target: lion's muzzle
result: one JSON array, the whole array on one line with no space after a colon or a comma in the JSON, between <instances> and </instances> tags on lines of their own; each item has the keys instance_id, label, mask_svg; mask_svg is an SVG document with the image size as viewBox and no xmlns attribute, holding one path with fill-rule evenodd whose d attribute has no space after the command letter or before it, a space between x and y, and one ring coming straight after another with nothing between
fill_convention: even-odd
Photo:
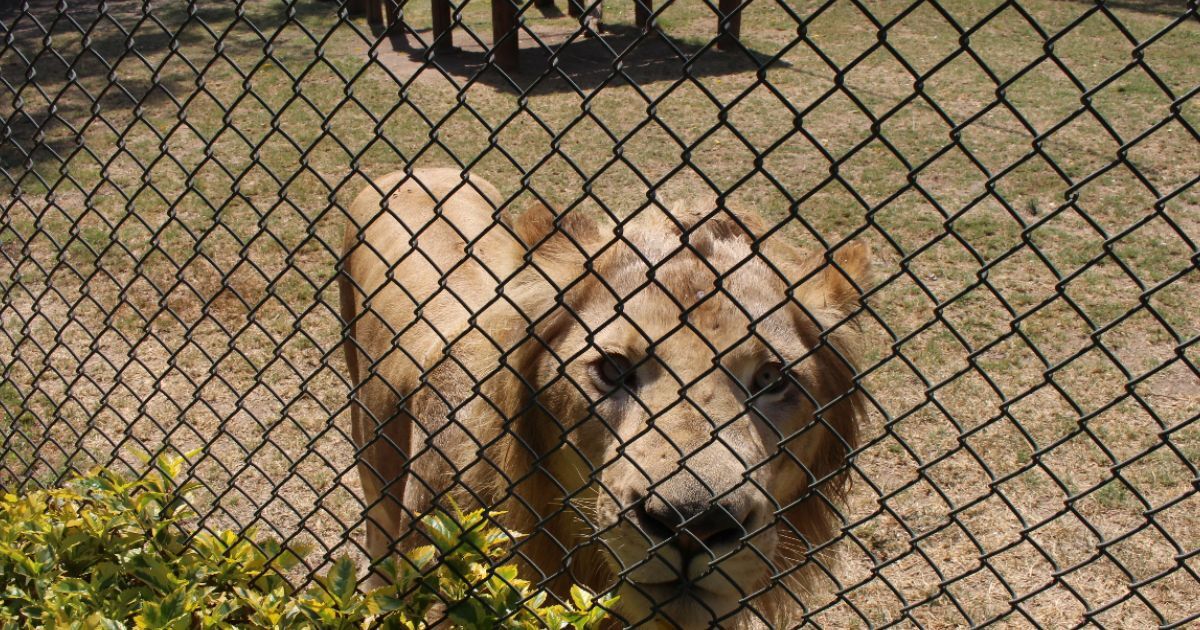
<instances>
[{"instance_id":1,"label":"lion's muzzle","mask_svg":"<svg viewBox=\"0 0 1200 630\"><path fill-rule=\"evenodd\" d=\"M749 537L766 524L770 514L766 499L748 483L732 487L713 488L688 470L680 470L659 484L654 484L629 496L624 519L641 533L647 545L648 561L631 571L630 578L640 584L699 584L703 582L710 588L725 590L734 586L726 580L724 586L710 579L719 576L723 563L749 543Z\"/></svg>"},{"instance_id":2,"label":"lion's muzzle","mask_svg":"<svg viewBox=\"0 0 1200 630\"><path fill-rule=\"evenodd\" d=\"M637 498L630 516L634 523L654 542L664 541L680 553L685 566L692 558L703 555L712 560L738 544L751 528L752 504L736 493L719 499L696 498L692 492L682 496L663 496L656 491L647 496ZM691 576L681 575L680 580Z\"/></svg>"}]
</instances>

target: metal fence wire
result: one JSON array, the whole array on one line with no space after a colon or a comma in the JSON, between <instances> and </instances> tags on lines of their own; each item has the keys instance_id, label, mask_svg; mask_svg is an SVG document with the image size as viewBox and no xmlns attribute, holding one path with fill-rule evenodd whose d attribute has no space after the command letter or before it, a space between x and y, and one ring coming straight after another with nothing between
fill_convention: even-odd
<instances>
[{"instance_id":1,"label":"metal fence wire","mask_svg":"<svg viewBox=\"0 0 1200 630\"><path fill-rule=\"evenodd\" d=\"M199 449L189 463L199 527L249 528L316 549L290 579L303 586L341 554L357 558L365 586L371 560L424 541L412 521L433 508L488 506L521 538L511 548L525 575L560 598L569 582L621 594L613 619L678 627L1186 627L1200 618L1200 382L1197 309L1200 224L1200 17L1196 0L779 0L576 3L264 0L231 2L7 1L0 10L0 170L4 183L0 247L0 484L12 492L50 485L98 464L141 469L139 454Z\"/></svg>"}]
</instances>

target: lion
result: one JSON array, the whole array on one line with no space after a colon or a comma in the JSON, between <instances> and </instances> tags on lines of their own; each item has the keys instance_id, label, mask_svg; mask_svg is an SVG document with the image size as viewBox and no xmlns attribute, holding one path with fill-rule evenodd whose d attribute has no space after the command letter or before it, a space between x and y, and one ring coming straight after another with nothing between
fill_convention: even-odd
<instances>
[{"instance_id":1,"label":"lion","mask_svg":"<svg viewBox=\"0 0 1200 630\"><path fill-rule=\"evenodd\" d=\"M731 212L693 203L665 210L656 203L619 224L578 209L559 214L539 203L520 213L499 212L505 198L487 181L449 168L389 174L361 191L350 208L339 287L346 332L344 348L352 384L352 432L365 499L367 551L374 561L427 542L414 522L429 511L482 507L497 511L504 528L531 534L512 549L542 587L560 593L571 582L619 595L614 614L631 626L658 620L680 628L788 626L802 616L807 585L837 529L837 511L865 405L855 383L858 332L850 316L859 310L871 260L866 246L849 242L832 255L807 256L753 212Z\"/></svg>"}]
</instances>

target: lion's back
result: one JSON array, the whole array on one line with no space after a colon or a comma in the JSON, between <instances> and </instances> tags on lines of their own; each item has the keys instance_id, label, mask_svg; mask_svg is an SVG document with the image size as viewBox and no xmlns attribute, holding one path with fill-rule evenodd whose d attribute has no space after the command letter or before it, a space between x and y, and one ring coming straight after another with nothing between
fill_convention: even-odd
<instances>
[{"instance_id":1,"label":"lion's back","mask_svg":"<svg viewBox=\"0 0 1200 630\"><path fill-rule=\"evenodd\" d=\"M355 335L359 348L375 356L368 358L369 365L394 348L393 337L400 335L400 345L409 359L423 363L440 351L441 340L454 338L466 327L468 320L495 296L496 277L503 277L518 264L523 249L503 229L494 229L496 208L502 201L499 192L484 179L472 176L468 181L455 169L420 169L410 175L394 171L364 189L352 203L344 241L345 270L354 285L354 311L358 317ZM381 193L388 193L386 204Z\"/></svg>"}]
</instances>

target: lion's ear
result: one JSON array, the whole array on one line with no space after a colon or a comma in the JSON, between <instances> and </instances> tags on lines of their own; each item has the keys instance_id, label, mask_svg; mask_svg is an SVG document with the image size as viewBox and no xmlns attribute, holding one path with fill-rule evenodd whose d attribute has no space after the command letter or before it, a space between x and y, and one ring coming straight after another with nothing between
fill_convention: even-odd
<instances>
[{"instance_id":1,"label":"lion's ear","mask_svg":"<svg viewBox=\"0 0 1200 630\"><path fill-rule=\"evenodd\" d=\"M859 306L862 293L869 288L871 269L871 254L868 246L859 240L843 246L834 253L830 262L826 262L823 257L817 256L805 266L808 270L819 269L812 278L802 284L800 295L802 301L811 306L822 309L830 309L847 315Z\"/></svg>"},{"instance_id":2,"label":"lion's ear","mask_svg":"<svg viewBox=\"0 0 1200 630\"><path fill-rule=\"evenodd\" d=\"M557 286L561 287L571 283L582 273L585 261L599 250L603 238L598 220L580 209L572 209L559 214L542 203L533 203L518 216L507 221L526 249L531 253L534 266L543 274L552 279Z\"/></svg>"}]
</instances>

